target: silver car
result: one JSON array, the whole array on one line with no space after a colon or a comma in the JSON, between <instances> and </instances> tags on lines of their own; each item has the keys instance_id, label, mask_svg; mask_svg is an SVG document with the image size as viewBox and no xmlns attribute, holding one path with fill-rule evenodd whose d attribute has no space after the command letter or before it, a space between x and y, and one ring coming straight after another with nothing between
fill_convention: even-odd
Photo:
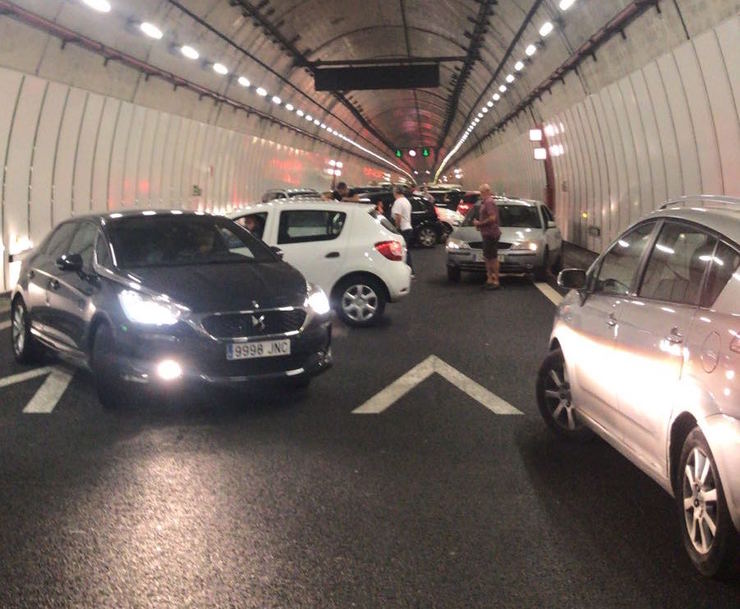
<instances>
[{"instance_id":1,"label":"silver car","mask_svg":"<svg viewBox=\"0 0 740 609\"><path fill-rule=\"evenodd\" d=\"M557 310L548 353L537 378L538 406L548 426L562 437L580 440L596 432L675 497L685 547L696 568L706 576L732 574L737 553L740 521L740 270L740 199L698 197L671 202L629 228L586 271L571 269L560 272L559 285L571 290Z\"/></svg>"},{"instance_id":2,"label":"silver car","mask_svg":"<svg viewBox=\"0 0 740 609\"><path fill-rule=\"evenodd\" d=\"M562 236L550 211L544 203L496 196L501 232L498 255L501 273L534 273L538 279L545 279L550 268L559 268L562 246ZM447 243L447 273L450 281L459 282L462 271L485 273L485 263L483 255L481 234L472 223L479 216L480 205L476 204L468 213L461 225L450 234Z\"/></svg>"}]
</instances>

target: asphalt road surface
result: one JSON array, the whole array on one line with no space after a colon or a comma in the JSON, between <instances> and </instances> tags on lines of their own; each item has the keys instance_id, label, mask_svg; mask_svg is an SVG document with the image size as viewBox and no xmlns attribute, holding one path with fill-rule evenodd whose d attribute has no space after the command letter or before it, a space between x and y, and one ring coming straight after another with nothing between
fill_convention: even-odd
<instances>
[{"instance_id":1,"label":"asphalt road surface","mask_svg":"<svg viewBox=\"0 0 740 609\"><path fill-rule=\"evenodd\" d=\"M364 608L691 608L740 607L740 584L705 581L695 573L683 551L673 501L653 482L603 442L571 447L551 437L540 420L534 398L534 377L548 340L554 305L526 279L508 279L499 293L483 292L477 279L450 286L445 279L443 250L414 252L419 277L407 301L387 307L388 319L381 327L359 331L335 325L335 367L299 396L272 388L237 396L223 393L170 404L139 405L111 414L98 405L89 374L78 370L49 414L22 412L50 377L43 375L0 388L0 608L13 608ZM441 374L433 374L380 414L352 414L353 410L432 354L470 379L457 384L469 388L477 383L523 414L500 415L484 407ZM26 371L11 361L8 328L0 329L0 379Z\"/></svg>"}]
</instances>

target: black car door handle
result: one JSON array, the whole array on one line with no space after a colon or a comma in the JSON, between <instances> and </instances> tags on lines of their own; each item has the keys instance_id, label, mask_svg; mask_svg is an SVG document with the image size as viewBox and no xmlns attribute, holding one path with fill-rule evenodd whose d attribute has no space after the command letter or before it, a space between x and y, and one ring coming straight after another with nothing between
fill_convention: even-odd
<instances>
[{"instance_id":1,"label":"black car door handle","mask_svg":"<svg viewBox=\"0 0 740 609\"><path fill-rule=\"evenodd\" d=\"M34 270L30 270L28 274L28 278L31 279L33 279L35 276L35 272Z\"/></svg>"},{"instance_id":2,"label":"black car door handle","mask_svg":"<svg viewBox=\"0 0 740 609\"><path fill-rule=\"evenodd\" d=\"M340 257L340 253L335 251L334 252L330 252L325 255L325 258L338 258Z\"/></svg>"},{"instance_id":3,"label":"black car door handle","mask_svg":"<svg viewBox=\"0 0 740 609\"><path fill-rule=\"evenodd\" d=\"M58 280L52 278L49 282L49 288L53 290L58 290L60 285Z\"/></svg>"}]
</instances>

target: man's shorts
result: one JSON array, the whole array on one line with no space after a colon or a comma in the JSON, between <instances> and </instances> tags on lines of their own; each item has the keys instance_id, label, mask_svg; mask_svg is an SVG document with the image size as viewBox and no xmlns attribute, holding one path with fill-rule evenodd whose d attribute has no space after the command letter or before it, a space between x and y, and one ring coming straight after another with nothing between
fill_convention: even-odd
<instances>
[{"instance_id":1,"label":"man's shorts","mask_svg":"<svg viewBox=\"0 0 740 609\"><path fill-rule=\"evenodd\" d=\"M486 260L493 260L497 259L499 239L483 237L483 255Z\"/></svg>"}]
</instances>

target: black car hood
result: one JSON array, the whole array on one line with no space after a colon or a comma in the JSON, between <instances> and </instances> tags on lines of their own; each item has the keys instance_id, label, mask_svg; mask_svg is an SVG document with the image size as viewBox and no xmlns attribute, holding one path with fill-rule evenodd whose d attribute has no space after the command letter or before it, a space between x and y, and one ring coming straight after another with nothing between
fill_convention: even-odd
<instances>
[{"instance_id":1,"label":"black car hood","mask_svg":"<svg viewBox=\"0 0 740 609\"><path fill-rule=\"evenodd\" d=\"M249 310L255 307L255 303L261 308L303 305L306 295L306 281L300 272L284 262L246 263L138 268L124 273L130 278L141 283L144 288L166 295L174 301L187 307L194 313Z\"/></svg>"}]
</instances>

